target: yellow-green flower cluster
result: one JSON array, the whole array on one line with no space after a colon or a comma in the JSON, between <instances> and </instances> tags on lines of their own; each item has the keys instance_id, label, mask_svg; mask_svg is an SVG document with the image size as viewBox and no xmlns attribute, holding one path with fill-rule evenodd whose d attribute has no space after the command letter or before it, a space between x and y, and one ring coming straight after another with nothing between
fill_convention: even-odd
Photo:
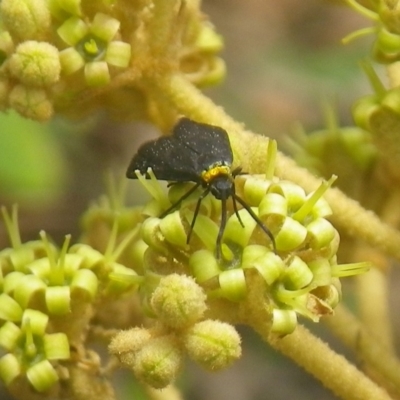
<instances>
[{"instance_id":1,"label":"yellow-green flower cluster","mask_svg":"<svg viewBox=\"0 0 400 400\"><path fill-rule=\"evenodd\" d=\"M187 2L183 8L179 6L180 1L164 2L156 0L147 2L133 1L128 3L122 0L93 2L86 0L5 0L0 2L0 16L2 23L0 30L0 107L16 109L23 116L41 121L48 120L56 112L84 115L96 108L118 109L118 115L131 118L152 119L159 117L157 99L152 97L141 80L158 77L160 70L180 72L197 85L207 85L219 82L225 74L224 62L215 55L222 49L222 40L200 12L198 2ZM107 87L106 95L100 95L95 89ZM113 79L120 79L115 88L111 86ZM83 101L88 101L84 108L78 103ZM92 89L94 94L87 95ZM86 97L80 95L85 91Z\"/></svg>"},{"instance_id":2,"label":"yellow-green flower cluster","mask_svg":"<svg viewBox=\"0 0 400 400\"><path fill-rule=\"evenodd\" d=\"M7 228L12 246L0 251L1 292L0 297L0 346L3 350L3 355L0 359L0 378L8 387L18 378L25 377L35 391L44 392L53 387L59 379L59 363L70 358L70 343L80 343L85 333L92 314L93 303L98 297L123 292L132 287L132 282L117 282L110 278L112 274L120 274L133 277L135 272L116 262L111 241L109 254L104 255L88 245L77 244L69 248L70 235L60 250L50 243L44 232L41 232L41 240L21 243L17 222L17 212L14 206L12 217L2 208L3 215ZM114 227L114 240L117 233Z\"/></svg>"},{"instance_id":3,"label":"yellow-green flower cluster","mask_svg":"<svg viewBox=\"0 0 400 400\"><path fill-rule=\"evenodd\" d=\"M348 41L356 37L368 34L375 34L376 36L373 47L373 56L376 61L386 64L395 62L400 60L400 41L399 4L397 0L383 0L371 2L367 5L365 3L361 4L356 0L345 0L349 5L359 13L374 22L375 26L357 31L349 35L344 41Z\"/></svg>"},{"instance_id":4,"label":"yellow-green flower cluster","mask_svg":"<svg viewBox=\"0 0 400 400\"><path fill-rule=\"evenodd\" d=\"M400 140L399 136L400 128L400 101L399 70L396 64L389 70L392 89L386 89L371 65L364 63L363 66L366 73L374 90L372 95L361 97L353 106L353 117L357 125L361 128L369 132L375 148L375 157L379 164L379 168L385 173L374 177L376 181L375 186L379 186L383 189L392 187L396 185L400 182L399 168L400 168Z\"/></svg>"},{"instance_id":5,"label":"yellow-green flower cluster","mask_svg":"<svg viewBox=\"0 0 400 400\"><path fill-rule=\"evenodd\" d=\"M341 177L338 183L338 187L353 198L360 200L362 190L359 189L371 179L370 175L377 159L377 149L373 141L373 135L364 128L351 126L347 127L341 127L338 122L334 110L329 106L325 106L325 128L307 133L300 124L297 125L292 137L288 141L288 145L296 162L321 177L328 178L333 175L337 175Z\"/></svg>"},{"instance_id":6,"label":"yellow-green flower cluster","mask_svg":"<svg viewBox=\"0 0 400 400\"><path fill-rule=\"evenodd\" d=\"M220 370L227 367L241 355L240 337L233 326L220 321L202 318L207 308L206 303L206 296L202 288L196 284L193 278L184 275L172 274L160 279L158 284L150 299L150 308L159 322L157 326L151 329L143 328L135 328L121 332L114 337L109 347L110 352L118 357L121 363L132 370L138 379L151 386L160 389L170 384L177 376L182 367L185 354L205 368L213 371Z\"/></svg>"},{"instance_id":7,"label":"yellow-green flower cluster","mask_svg":"<svg viewBox=\"0 0 400 400\"><path fill-rule=\"evenodd\" d=\"M245 301L250 291L249 276L256 272L263 283L263 289L259 299L267 297L271 316L271 330L283 334L289 333L295 329L298 314L316 321L323 315L330 314L339 301L341 294L339 278L364 272L369 266L364 263L349 265L338 265L336 259L340 235L327 219L332 211L322 196L333 180L324 183L314 192L308 194L300 187L290 182L276 179L267 179L263 176L241 176L236 178L236 193L248 203L254 212L270 230L275 239L276 253L269 237L260 228L245 209L240 209L239 214L244 226L242 227L232 208L223 237L222 259L218 260L214 255L217 234L219 229L220 202L209 195L203 202L193 230L191 241L187 245L187 233L193 217L193 208L200 194L196 193L184 201L180 208L162 219L151 217L144 221L141 230L143 239L149 247L144 256L144 267L147 272L148 294L154 289L154 276L170 273L169 268L191 275L205 288L208 296L238 302ZM143 212L153 215L159 215L161 210L168 207L168 202L157 187L157 180L145 183L154 197ZM187 190L187 185L174 185L169 192L172 202Z\"/></svg>"}]
</instances>

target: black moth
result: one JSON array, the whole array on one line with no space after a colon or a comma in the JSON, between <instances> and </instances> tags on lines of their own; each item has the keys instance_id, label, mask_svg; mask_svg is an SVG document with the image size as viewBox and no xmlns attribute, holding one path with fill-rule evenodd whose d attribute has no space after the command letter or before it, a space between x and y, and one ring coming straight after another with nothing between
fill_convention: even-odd
<instances>
[{"instance_id":1,"label":"black moth","mask_svg":"<svg viewBox=\"0 0 400 400\"><path fill-rule=\"evenodd\" d=\"M126 176L131 179L138 179L135 173L136 169L143 175L150 178L147 172L150 167L157 179L175 182L195 182L194 186L160 216L162 218L178 207L184 199L188 198L201 185L204 189L197 202L187 239L188 244L200 208L201 202L210 192L216 199L221 200L221 221L216 243L216 257L220 260L222 238L227 220L227 212L226 203L228 198L232 197L234 211L239 221L243 225L239 215L236 202L242 205L265 233L270 237L275 251L275 241L273 235L248 205L235 192L235 177L241 173L241 168L231 169L233 156L227 132L219 127L193 121L187 118L181 118L173 129L171 136L161 138L148 142L141 146L129 165Z\"/></svg>"}]
</instances>

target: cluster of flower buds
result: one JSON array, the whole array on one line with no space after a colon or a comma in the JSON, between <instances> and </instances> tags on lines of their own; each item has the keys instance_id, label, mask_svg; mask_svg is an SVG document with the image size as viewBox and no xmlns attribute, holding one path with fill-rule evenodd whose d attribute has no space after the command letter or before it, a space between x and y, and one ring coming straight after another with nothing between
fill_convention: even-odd
<instances>
[{"instance_id":1,"label":"cluster of flower buds","mask_svg":"<svg viewBox=\"0 0 400 400\"><path fill-rule=\"evenodd\" d=\"M157 318L158 324L151 329L143 328L134 328L118 333L113 339L109 347L110 352L118 357L120 361L125 367L130 368L139 379L152 387L160 389L168 385L176 378L182 367L185 354L205 368L212 371L220 370L227 367L241 355L240 338L234 327L229 324L216 320L202 318L207 308L205 291L195 282L193 278L185 275L171 274L160 279L156 288L150 297L150 307L153 317Z\"/></svg>"},{"instance_id":2,"label":"cluster of flower buds","mask_svg":"<svg viewBox=\"0 0 400 400\"><path fill-rule=\"evenodd\" d=\"M48 391L57 383L62 362L70 358L70 345L80 343L93 314L94 303L100 295L104 297L121 293L132 287L136 273L115 261L117 255L111 250L105 255L86 244L75 244L69 248L70 236L67 236L61 250L54 246L42 231L40 240L21 243L17 222L17 210L15 206L11 217L3 207L2 211L12 246L0 252L1 291L0 298L0 344L3 354L0 360L0 379L8 386L20 379L27 379L33 389L39 392ZM121 282L111 277L120 274L131 277L130 282ZM116 224L110 241L113 245L116 234ZM120 247L126 245L135 233L133 232Z\"/></svg>"},{"instance_id":3,"label":"cluster of flower buds","mask_svg":"<svg viewBox=\"0 0 400 400\"><path fill-rule=\"evenodd\" d=\"M0 106L3 110L11 107L26 117L41 121L49 119L55 111L82 115L98 107L113 109L122 107L132 117L149 118L146 102L150 100L139 81L143 75L157 74L160 68L175 68L186 75L188 79L199 85L207 85L219 82L225 73L224 62L216 56L222 47L222 41L208 22L203 19L196 1L187 1L179 8L180 1L167 2L153 1L148 2L116 0L111 2L96 2L80 0L5 0L0 3L0 16L3 24L0 30ZM83 91L92 88L104 87L129 69L128 80L131 84L129 90L121 89L121 82L116 89L99 98L93 95L93 100L86 107L79 107L76 103ZM135 115L141 110L144 115Z\"/></svg>"}]
</instances>

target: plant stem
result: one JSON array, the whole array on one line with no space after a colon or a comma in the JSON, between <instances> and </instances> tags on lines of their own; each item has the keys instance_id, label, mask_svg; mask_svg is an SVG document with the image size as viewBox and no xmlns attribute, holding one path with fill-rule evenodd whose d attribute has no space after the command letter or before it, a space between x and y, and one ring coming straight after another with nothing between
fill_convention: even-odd
<instances>
[{"instance_id":1,"label":"plant stem","mask_svg":"<svg viewBox=\"0 0 400 400\"><path fill-rule=\"evenodd\" d=\"M274 348L291 358L297 363L319 380L339 397L346 400L390 400L391 398L387 393L351 364L342 356L330 349L328 345L313 335L304 327L298 326L295 331L291 334L282 338L273 335L269 335L267 330L264 332L260 332L264 339L270 343Z\"/></svg>"},{"instance_id":2,"label":"plant stem","mask_svg":"<svg viewBox=\"0 0 400 400\"><path fill-rule=\"evenodd\" d=\"M359 275L356 279L356 290L358 313L362 322L369 331L383 347L394 352L392 325L391 317L389 311L388 296L389 298L388 275L384 272L388 267L389 260L380 253L373 255L374 249L366 249L363 245L363 249L359 249L358 254L358 260L360 257L372 261L376 266L380 257L381 260L381 268L373 268L365 274ZM386 264L386 267L382 264Z\"/></svg>"},{"instance_id":3,"label":"plant stem","mask_svg":"<svg viewBox=\"0 0 400 400\"><path fill-rule=\"evenodd\" d=\"M379 376L383 382L390 390L396 392L398 397L400 397L400 362L390 353L390 349L386 348L376 337L370 334L356 317L349 312L343 305L339 305L335 310L335 316L333 317L324 319L324 321L332 331L335 334L349 347L355 351L362 360L366 363L368 367L372 367L374 371L378 372Z\"/></svg>"}]
</instances>

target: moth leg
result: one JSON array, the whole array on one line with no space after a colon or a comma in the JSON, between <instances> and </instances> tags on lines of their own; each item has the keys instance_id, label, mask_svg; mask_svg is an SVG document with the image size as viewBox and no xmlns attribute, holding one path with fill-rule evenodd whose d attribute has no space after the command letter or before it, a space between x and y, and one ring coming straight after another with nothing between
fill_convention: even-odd
<instances>
[{"instance_id":1,"label":"moth leg","mask_svg":"<svg viewBox=\"0 0 400 400\"><path fill-rule=\"evenodd\" d=\"M235 186L233 183L232 188L232 198L233 206L235 214L237 217L239 222L244 229L244 225L242 221L238 212L238 210L236 200L237 196L235 190Z\"/></svg>"},{"instance_id":2,"label":"moth leg","mask_svg":"<svg viewBox=\"0 0 400 400\"><path fill-rule=\"evenodd\" d=\"M196 204L196 205L193 218L191 223L187 238L187 244L189 243L193 230L200 208L201 203L204 198L209 194L210 190L210 188L207 188L201 195L198 200Z\"/></svg>"},{"instance_id":3,"label":"moth leg","mask_svg":"<svg viewBox=\"0 0 400 400\"><path fill-rule=\"evenodd\" d=\"M222 237L226 226L227 218L226 199L222 197L221 202L221 219L220 226L216 242L216 256L217 260L220 260L221 256L221 249Z\"/></svg>"},{"instance_id":4,"label":"moth leg","mask_svg":"<svg viewBox=\"0 0 400 400\"><path fill-rule=\"evenodd\" d=\"M234 193L234 198L242 205L259 226L267 235L271 240L273 247L274 252L276 253L276 246L275 239L271 232L254 212L247 203Z\"/></svg>"},{"instance_id":5,"label":"moth leg","mask_svg":"<svg viewBox=\"0 0 400 400\"><path fill-rule=\"evenodd\" d=\"M176 202L173 204L165 211L159 216L159 218L163 218L175 209L178 208L182 201L189 197L201 184L202 183L197 183Z\"/></svg>"}]
</instances>

